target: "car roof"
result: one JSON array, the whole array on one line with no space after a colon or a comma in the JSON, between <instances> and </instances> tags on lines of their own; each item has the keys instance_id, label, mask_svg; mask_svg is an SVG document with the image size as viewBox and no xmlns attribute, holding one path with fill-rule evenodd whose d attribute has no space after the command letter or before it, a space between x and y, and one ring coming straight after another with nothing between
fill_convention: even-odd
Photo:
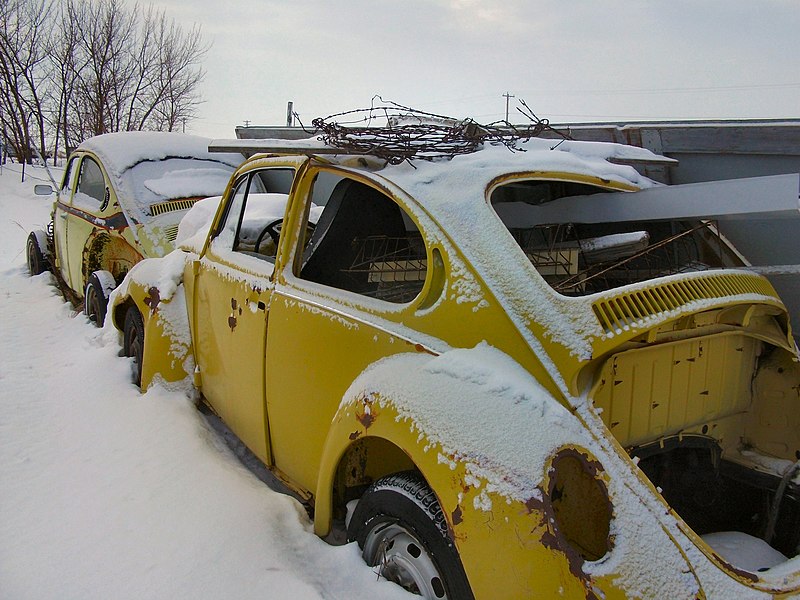
<instances>
[{"instance_id":1,"label":"car roof","mask_svg":"<svg viewBox=\"0 0 800 600\"><path fill-rule=\"evenodd\" d=\"M117 193L117 198L123 208L137 221L145 221L153 212L150 207L155 204L177 198L204 197L221 194L234 170L245 158L239 153L209 153L208 148L210 139L202 137L172 132L118 132L93 137L80 144L76 150L91 152L100 160Z\"/></svg>"}]
</instances>

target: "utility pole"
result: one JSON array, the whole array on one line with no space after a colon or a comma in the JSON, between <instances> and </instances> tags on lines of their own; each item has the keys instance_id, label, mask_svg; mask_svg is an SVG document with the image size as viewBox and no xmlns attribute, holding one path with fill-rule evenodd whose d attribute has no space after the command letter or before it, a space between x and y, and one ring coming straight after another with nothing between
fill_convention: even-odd
<instances>
[{"instance_id":1,"label":"utility pole","mask_svg":"<svg viewBox=\"0 0 800 600\"><path fill-rule=\"evenodd\" d=\"M245 127L249 127L250 123L250 120L244 120Z\"/></svg>"},{"instance_id":2,"label":"utility pole","mask_svg":"<svg viewBox=\"0 0 800 600\"><path fill-rule=\"evenodd\" d=\"M286 122L288 128L293 126L293 103L294 102L290 101L287 104L287 118Z\"/></svg>"},{"instance_id":3,"label":"utility pole","mask_svg":"<svg viewBox=\"0 0 800 600\"><path fill-rule=\"evenodd\" d=\"M509 120L509 104L510 98L515 98L515 96L510 94L511 93L507 92L502 96L506 98L505 120L508 124Z\"/></svg>"}]
</instances>

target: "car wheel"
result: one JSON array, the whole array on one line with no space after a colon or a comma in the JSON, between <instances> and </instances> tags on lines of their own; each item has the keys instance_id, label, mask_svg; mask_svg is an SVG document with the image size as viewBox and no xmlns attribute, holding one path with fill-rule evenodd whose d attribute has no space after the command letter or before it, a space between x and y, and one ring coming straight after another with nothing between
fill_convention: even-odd
<instances>
[{"instance_id":1,"label":"car wheel","mask_svg":"<svg viewBox=\"0 0 800 600\"><path fill-rule=\"evenodd\" d=\"M123 352L125 356L133 358L132 379L134 384L141 386L142 367L144 343L144 328L142 316L136 308L130 308L126 311L123 329Z\"/></svg>"},{"instance_id":2,"label":"car wheel","mask_svg":"<svg viewBox=\"0 0 800 600\"><path fill-rule=\"evenodd\" d=\"M46 235L44 232L34 231L29 234L26 245L26 254L28 270L31 276L38 275L50 269L50 262L46 253Z\"/></svg>"},{"instance_id":3,"label":"car wheel","mask_svg":"<svg viewBox=\"0 0 800 600\"><path fill-rule=\"evenodd\" d=\"M428 599L469 599L473 597L456 549L448 534L446 520L435 494L419 474L411 471L385 477L377 481L367 490L358 503L349 522L348 538L359 542L364 560L371 566L378 566L380 575L400 585L407 590Z\"/></svg>"},{"instance_id":4,"label":"car wheel","mask_svg":"<svg viewBox=\"0 0 800 600\"><path fill-rule=\"evenodd\" d=\"M84 299L84 313L90 321L94 322L99 327L103 327L107 309L108 298L109 292L117 286L111 274L105 271L95 271L90 277L85 288Z\"/></svg>"}]
</instances>

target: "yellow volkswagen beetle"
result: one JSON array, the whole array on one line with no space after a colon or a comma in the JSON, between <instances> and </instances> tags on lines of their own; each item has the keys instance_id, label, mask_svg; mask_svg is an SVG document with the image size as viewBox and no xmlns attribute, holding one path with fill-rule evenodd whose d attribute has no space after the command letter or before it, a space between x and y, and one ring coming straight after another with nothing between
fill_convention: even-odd
<instances>
[{"instance_id":1,"label":"yellow volkswagen beetle","mask_svg":"<svg viewBox=\"0 0 800 600\"><path fill-rule=\"evenodd\" d=\"M785 308L766 278L742 269L742 260L708 220L675 216L630 220L623 211L604 210L619 199L634 203L656 185L625 163L659 159L648 152L625 146L531 139L515 152L492 146L448 159L394 163L363 156L340 156L335 149L303 142L250 158L234 174L222 198L199 202L181 223L175 253L137 264L111 298L111 314L143 390L155 383L193 387L249 449L313 509L315 532L324 537L343 530L383 576L426 598L786 598L800 594L800 367Z\"/></svg>"},{"instance_id":2,"label":"yellow volkswagen beetle","mask_svg":"<svg viewBox=\"0 0 800 600\"><path fill-rule=\"evenodd\" d=\"M132 266L144 257L160 257L173 250L179 222L196 200L221 193L234 170L245 158L240 154L211 154L207 151L209 139L177 133L155 132L122 132L96 136L85 141L71 154L53 207L52 222L47 232L39 230L30 233L26 247L28 269L32 276L51 269L65 295L77 304L83 304L86 316L99 325L103 324L108 296ZM35 191L40 194L54 193L50 185L38 185Z\"/></svg>"}]
</instances>

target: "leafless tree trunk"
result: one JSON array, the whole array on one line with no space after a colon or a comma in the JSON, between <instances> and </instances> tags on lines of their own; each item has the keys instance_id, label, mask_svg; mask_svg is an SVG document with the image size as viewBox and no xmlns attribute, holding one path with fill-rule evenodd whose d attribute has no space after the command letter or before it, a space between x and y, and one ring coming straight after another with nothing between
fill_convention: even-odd
<instances>
[{"instance_id":1,"label":"leafless tree trunk","mask_svg":"<svg viewBox=\"0 0 800 600\"><path fill-rule=\"evenodd\" d=\"M138 7L128 8L123 0L0 0L0 121L12 135L12 142L19 156L28 156L32 138L36 139L44 157L49 140L55 156L62 141L68 152L88 136L122 130L175 130L181 122L193 118L200 101L199 86L204 76L200 63L208 49L197 27L185 31L161 10Z\"/></svg>"},{"instance_id":2,"label":"leafless tree trunk","mask_svg":"<svg viewBox=\"0 0 800 600\"><path fill-rule=\"evenodd\" d=\"M46 63L46 26L49 21L52 7L49 0L0 0L0 102L2 106L0 117L4 126L13 133L11 142L19 159L29 162L34 141L36 138L41 155L46 155L46 136L43 100L47 93Z\"/></svg>"}]
</instances>

